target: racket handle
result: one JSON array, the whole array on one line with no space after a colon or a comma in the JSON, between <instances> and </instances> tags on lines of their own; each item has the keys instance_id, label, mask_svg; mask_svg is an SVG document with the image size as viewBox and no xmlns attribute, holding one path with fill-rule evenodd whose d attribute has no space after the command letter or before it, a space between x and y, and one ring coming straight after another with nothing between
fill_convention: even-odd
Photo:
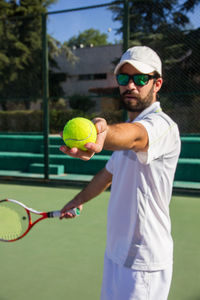
<instances>
[{"instance_id":1,"label":"racket handle","mask_svg":"<svg viewBox=\"0 0 200 300\"><path fill-rule=\"evenodd\" d=\"M80 214L80 209L78 208L74 208L68 211L70 212L70 213L75 216L79 216ZM61 211L53 211L50 217L54 217L52 218L56 217L60 217L61 215Z\"/></svg>"},{"instance_id":2,"label":"racket handle","mask_svg":"<svg viewBox=\"0 0 200 300\"><path fill-rule=\"evenodd\" d=\"M80 214L80 209L78 208L74 208L70 210L69 211L69 212L76 216L79 216Z\"/></svg>"}]
</instances>

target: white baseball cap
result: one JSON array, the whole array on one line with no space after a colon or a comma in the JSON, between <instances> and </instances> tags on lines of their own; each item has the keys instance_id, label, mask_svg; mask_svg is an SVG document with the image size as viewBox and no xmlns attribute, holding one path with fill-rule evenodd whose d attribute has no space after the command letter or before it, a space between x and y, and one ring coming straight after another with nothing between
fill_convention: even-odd
<instances>
[{"instance_id":1,"label":"white baseball cap","mask_svg":"<svg viewBox=\"0 0 200 300\"><path fill-rule=\"evenodd\" d=\"M134 67L140 72L146 74L148 74L154 71L156 71L161 77L162 75L162 63L159 57L155 51L150 48L146 46L134 46L136 47L129 48L122 56L120 61L116 67L115 66L114 74L116 75L119 71L119 70L125 63L129 63L130 64Z\"/></svg>"}]
</instances>

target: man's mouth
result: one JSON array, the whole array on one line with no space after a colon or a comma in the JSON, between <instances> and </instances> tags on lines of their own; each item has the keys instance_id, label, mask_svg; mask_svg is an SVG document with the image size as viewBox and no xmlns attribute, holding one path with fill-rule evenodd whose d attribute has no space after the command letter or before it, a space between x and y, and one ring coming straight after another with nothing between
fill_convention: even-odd
<instances>
[{"instance_id":1,"label":"man's mouth","mask_svg":"<svg viewBox=\"0 0 200 300\"><path fill-rule=\"evenodd\" d=\"M131 100L132 99L137 100L138 99L138 95L135 95L137 94L130 92L132 91L125 91L122 95L123 98L126 99Z\"/></svg>"},{"instance_id":2,"label":"man's mouth","mask_svg":"<svg viewBox=\"0 0 200 300\"><path fill-rule=\"evenodd\" d=\"M130 95L125 95L124 98L124 100L129 102L130 101L138 101L138 97L136 95L132 95L128 94Z\"/></svg>"}]
</instances>

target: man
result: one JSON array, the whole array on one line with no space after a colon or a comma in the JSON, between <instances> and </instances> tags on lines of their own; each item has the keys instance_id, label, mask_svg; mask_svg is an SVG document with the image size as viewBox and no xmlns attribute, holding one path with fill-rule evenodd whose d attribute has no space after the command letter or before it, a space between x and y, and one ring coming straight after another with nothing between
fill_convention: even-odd
<instances>
[{"instance_id":1,"label":"man","mask_svg":"<svg viewBox=\"0 0 200 300\"><path fill-rule=\"evenodd\" d=\"M108 213L108 226L101 300L166 300L169 292L172 274L173 245L169 212L169 206L172 190L174 175L180 151L180 138L177 126L161 109L160 103L156 101L156 96L162 85L162 68L160 58L153 50L145 46L137 46L129 49L122 57L114 72L116 76L124 106L128 112L128 122L108 126L104 119L96 118L94 122L97 128L98 136L96 144L89 143L85 145L88 151L83 152L75 148L69 149L64 146L60 149L66 154L86 160L103 148L115 151L106 165L80 193L62 209L62 217L73 217L66 211L74 207L81 207L85 203L99 194L112 184Z\"/></svg>"}]
</instances>

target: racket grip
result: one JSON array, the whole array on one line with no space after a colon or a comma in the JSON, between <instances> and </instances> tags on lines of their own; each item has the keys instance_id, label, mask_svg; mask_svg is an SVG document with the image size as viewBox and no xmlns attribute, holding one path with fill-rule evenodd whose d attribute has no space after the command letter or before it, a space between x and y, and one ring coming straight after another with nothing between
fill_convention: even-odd
<instances>
[{"instance_id":1,"label":"racket grip","mask_svg":"<svg viewBox=\"0 0 200 300\"><path fill-rule=\"evenodd\" d=\"M70 213L75 216L79 216L80 214L80 209L78 208L74 208L68 211L70 212ZM61 211L53 211L51 217L54 217L52 218L56 217L60 217L61 215Z\"/></svg>"},{"instance_id":2,"label":"racket grip","mask_svg":"<svg viewBox=\"0 0 200 300\"><path fill-rule=\"evenodd\" d=\"M73 215L75 216L79 216L80 214L80 209L78 208L74 208L68 211L69 212Z\"/></svg>"}]
</instances>

